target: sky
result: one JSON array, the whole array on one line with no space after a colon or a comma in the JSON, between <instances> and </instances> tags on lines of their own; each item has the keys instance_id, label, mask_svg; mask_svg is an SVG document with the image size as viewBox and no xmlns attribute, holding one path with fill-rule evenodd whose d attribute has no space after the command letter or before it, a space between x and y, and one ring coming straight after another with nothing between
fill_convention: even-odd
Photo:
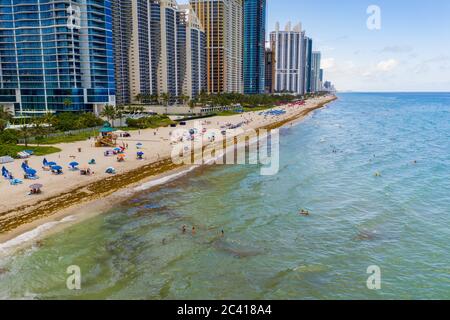
<instances>
[{"instance_id":1,"label":"sky","mask_svg":"<svg viewBox=\"0 0 450 320\"><path fill-rule=\"evenodd\" d=\"M289 20L294 25L300 22L307 35L313 38L314 50L322 51L322 66L324 70L324 78L333 82L339 91L450 91L450 0L268 0L268 32L273 31L278 20L282 29ZM373 5L377 6L380 11L379 28L368 28L367 21L373 22L373 11L367 13L368 8ZM180 0L180 3L188 1Z\"/></svg>"}]
</instances>

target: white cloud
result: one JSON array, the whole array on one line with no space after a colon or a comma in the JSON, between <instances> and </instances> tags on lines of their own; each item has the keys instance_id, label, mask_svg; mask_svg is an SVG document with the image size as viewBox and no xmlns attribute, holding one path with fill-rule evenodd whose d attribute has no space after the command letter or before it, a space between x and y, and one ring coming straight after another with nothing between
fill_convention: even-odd
<instances>
[{"instance_id":1,"label":"white cloud","mask_svg":"<svg viewBox=\"0 0 450 320\"><path fill-rule=\"evenodd\" d=\"M391 71L396 68L399 64L400 63L396 60L394 59L390 59L388 60L382 61L377 64L377 69L378 71L387 72Z\"/></svg>"},{"instance_id":2,"label":"white cloud","mask_svg":"<svg viewBox=\"0 0 450 320\"><path fill-rule=\"evenodd\" d=\"M335 59L333 58L326 58L321 61L321 65L322 69L327 70L331 69L335 67Z\"/></svg>"}]
</instances>

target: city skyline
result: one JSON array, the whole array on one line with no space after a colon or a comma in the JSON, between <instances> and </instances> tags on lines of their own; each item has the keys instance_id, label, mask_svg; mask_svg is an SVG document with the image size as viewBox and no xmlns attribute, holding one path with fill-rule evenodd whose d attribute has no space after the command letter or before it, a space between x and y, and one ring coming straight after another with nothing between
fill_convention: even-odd
<instances>
[{"instance_id":1,"label":"city skyline","mask_svg":"<svg viewBox=\"0 0 450 320\"><path fill-rule=\"evenodd\" d=\"M267 28L267 41L269 33L274 31L276 22L284 26L289 21L294 23L300 20L307 34L314 39L314 50L322 52L322 67L325 73L324 80L331 80L339 91L441 91L450 92L450 41L445 41L441 36L444 30L450 30L450 20L447 13L450 12L450 2L446 0L435 0L432 6L423 4L420 0L379 1L359 0L349 0L341 2L330 0L317 1L307 0L294 1L288 0L267 0L268 23ZM366 24L368 17L367 10L370 5L377 5L381 10L381 30L369 30ZM180 4L189 0L180 0Z\"/></svg>"}]
</instances>

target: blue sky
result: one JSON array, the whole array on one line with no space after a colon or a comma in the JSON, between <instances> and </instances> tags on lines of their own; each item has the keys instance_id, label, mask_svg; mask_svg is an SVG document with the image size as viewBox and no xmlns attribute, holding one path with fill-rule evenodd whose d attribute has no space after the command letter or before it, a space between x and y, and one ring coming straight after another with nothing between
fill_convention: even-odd
<instances>
[{"instance_id":1,"label":"blue sky","mask_svg":"<svg viewBox=\"0 0 450 320\"><path fill-rule=\"evenodd\" d=\"M308 35L314 39L314 49L322 51L322 59L326 79L333 81L339 90L368 91L450 91L450 0L294 0L268 0L268 31L274 30L275 22L279 21L283 29L288 20L294 24L301 22ZM369 16L366 11L369 5L377 5L381 11L381 30L368 30L366 23Z\"/></svg>"}]
</instances>

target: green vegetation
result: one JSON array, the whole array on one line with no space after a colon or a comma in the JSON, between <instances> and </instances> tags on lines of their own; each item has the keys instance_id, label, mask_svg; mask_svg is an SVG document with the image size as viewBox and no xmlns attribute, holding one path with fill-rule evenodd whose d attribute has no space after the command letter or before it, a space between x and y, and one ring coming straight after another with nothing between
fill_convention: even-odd
<instances>
[{"instance_id":1,"label":"green vegetation","mask_svg":"<svg viewBox=\"0 0 450 320\"><path fill-rule=\"evenodd\" d=\"M209 95L202 92L195 101L194 99L194 103L207 104L214 106L228 106L240 104L243 108L255 108L259 107L270 108L275 106L278 104L283 104L291 102L294 100L302 98L302 97L297 96L289 94L275 95L263 94L251 95L247 95L235 93L231 93L213 94Z\"/></svg>"},{"instance_id":2,"label":"green vegetation","mask_svg":"<svg viewBox=\"0 0 450 320\"><path fill-rule=\"evenodd\" d=\"M16 145L6 145L0 144L0 156L10 156L14 158L17 157L17 153L27 150L31 150L35 153L33 154L38 156L45 155L46 155L54 153L61 151L61 149L49 146L38 146L40 147L32 146L28 146L28 147Z\"/></svg>"},{"instance_id":3,"label":"green vegetation","mask_svg":"<svg viewBox=\"0 0 450 320\"><path fill-rule=\"evenodd\" d=\"M126 120L127 124L130 128L137 128L141 129L150 128L155 128L167 126L171 124L176 123L165 115L154 115L156 116L145 117L138 119L133 119L129 118Z\"/></svg>"},{"instance_id":4,"label":"green vegetation","mask_svg":"<svg viewBox=\"0 0 450 320\"><path fill-rule=\"evenodd\" d=\"M51 144L68 143L80 141L84 141L99 134L98 130L94 130L90 131L71 134L61 135L62 136L45 137L39 136L35 138L35 143L38 144L43 144L47 145Z\"/></svg>"}]
</instances>

